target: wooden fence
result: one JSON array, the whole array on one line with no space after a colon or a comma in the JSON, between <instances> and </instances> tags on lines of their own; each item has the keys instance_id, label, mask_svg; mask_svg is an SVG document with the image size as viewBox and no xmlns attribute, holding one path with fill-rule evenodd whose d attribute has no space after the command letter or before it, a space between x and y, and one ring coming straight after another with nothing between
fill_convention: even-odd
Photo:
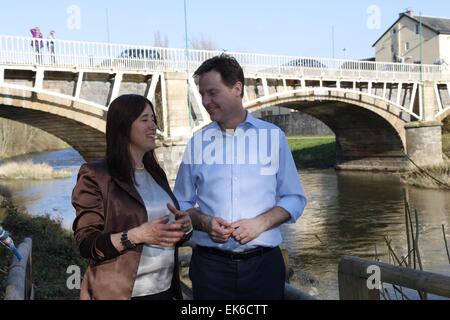
<instances>
[{"instance_id":1,"label":"wooden fence","mask_svg":"<svg viewBox=\"0 0 450 320\"><path fill-rule=\"evenodd\" d=\"M7 281L6 291L4 300L34 300L34 293L32 281L32 238L25 238L23 242L17 247L23 258L20 262L15 256L10 266Z\"/></svg>"},{"instance_id":2,"label":"wooden fence","mask_svg":"<svg viewBox=\"0 0 450 320\"><path fill-rule=\"evenodd\" d=\"M450 298L450 276L423 271L389 264L375 261L367 260L356 257L348 256L344 256L340 261L338 269L339 292L340 300L380 300L380 288L369 289L368 280L374 273L369 270L373 270L375 266L379 268L380 283L386 283L444 297Z\"/></svg>"}]
</instances>

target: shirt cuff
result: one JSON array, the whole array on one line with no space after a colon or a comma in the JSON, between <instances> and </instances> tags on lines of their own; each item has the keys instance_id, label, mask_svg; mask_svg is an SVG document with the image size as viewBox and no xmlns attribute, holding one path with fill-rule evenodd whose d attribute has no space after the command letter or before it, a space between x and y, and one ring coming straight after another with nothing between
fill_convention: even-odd
<instances>
[{"instance_id":1,"label":"shirt cuff","mask_svg":"<svg viewBox=\"0 0 450 320\"><path fill-rule=\"evenodd\" d=\"M306 204L305 200L302 198L295 196L287 196L282 198L277 202L276 206L280 207L284 209L288 212L291 217L291 219L286 223L292 224L290 223L295 223L300 216Z\"/></svg>"}]
</instances>

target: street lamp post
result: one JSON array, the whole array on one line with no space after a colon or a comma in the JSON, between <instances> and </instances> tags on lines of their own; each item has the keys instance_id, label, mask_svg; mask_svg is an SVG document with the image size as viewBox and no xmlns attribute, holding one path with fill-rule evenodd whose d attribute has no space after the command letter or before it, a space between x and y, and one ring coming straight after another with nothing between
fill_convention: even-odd
<instances>
[{"instance_id":1,"label":"street lamp post","mask_svg":"<svg viewBox=\"0 0 450 320\"><path fill-rule=\"evenodd\" d=\"M419 44L420 50L420 83L421 97L419 105L420 105L420 119L423 120L424 114L424 102L425 104L424 97L424 92L423 71L423 29L421 11L419 14L419 36L420 46Z\"/></svg>"},{"instance_id":2,"label":"street lamp post","mask_svg":"<svg viewBox=\"0 0 450 320\"><path fill-rule=\"evenodd\" d=\"M334 60L335 58L335 40L334 25L332 25L332 56Z\"/></svg>"},{"instance_id":3,"label":"street lamp post","mask_svg":"<svg viewBox=\"0 0 450 320\"><path fill-rule=\"evenodd\" d=\"M191 129L193 127L192 110L192 105L190 95L190 87L189 78L190 74L189 69L189 61L188 40L188 33L187 12L187 0L184 0L184 7L185 37L185 58L186 62L187 82L187 95L188 103L189 121Z\"/></svg>"},{"instance_id":4,"label":"street lamp post","mask_svg":"<svg viewBox=\"0 0 450 320\"><path fill-rule=\"evenodd\" d=\"M110 9L106 8L106 20L107 38L109 50L109 58L112 59L112 53L111 40L110 31L109 14L109 10Z\"/></svg>"}]
</instances>

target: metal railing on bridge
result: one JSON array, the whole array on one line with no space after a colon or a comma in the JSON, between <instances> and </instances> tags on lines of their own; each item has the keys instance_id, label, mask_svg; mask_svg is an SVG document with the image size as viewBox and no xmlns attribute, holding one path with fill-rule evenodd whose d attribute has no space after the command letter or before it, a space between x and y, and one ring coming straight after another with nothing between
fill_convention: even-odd
<instances>
[{"instance_id":1,"label":"metal railing on bridge","mask_svg":"<svg viewBox=\"0 0 450 320\"><path fill-rule=\"evenodd\" d=\"M166 48L126 44L117 44L50 39L39 39L27 37L0 35L0 66L39 66L46 67L114 71L160 72L185 71L192 72L205 60L223 52L221 51L170 48ZM238 60L244 68L245 76L252 77L284 78L335 79L354 81L358 79L378 81L412 81L429 80L433 81L450 80L450 74L444 65L426 65L395 63L386 63L369 61L274 55L236 52L227 52Z\"/></svg>"}]
</instances>

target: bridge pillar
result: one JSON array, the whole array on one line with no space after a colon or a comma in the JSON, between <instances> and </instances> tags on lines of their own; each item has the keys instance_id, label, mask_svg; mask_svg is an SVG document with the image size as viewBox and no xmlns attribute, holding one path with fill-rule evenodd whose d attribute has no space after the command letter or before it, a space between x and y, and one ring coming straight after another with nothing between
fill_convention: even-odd
<instances>
[{"instance_id":1,"label":"bridge pillar","mask_svg":"<svg viewBox=\"0 0 450 320\"><path fill-rule=\"evenodd\" d=\"M188 140L192 135L192 131L189 117L188 96L188 87L187 83L188 77L187 73L172 72L170 73L165 73L164 76L167 106L167 128L163 128L167 131L167 137L156 151L157 158L164 169L168 177L170 183L173 184Z\"/></svg>"},{"instance_id":2,"label":"bridge pillar","mask_svg":"<svg viewBox=\"0 0 450 320\"><path fill-rule=\"evenodd\" d=\"M424 94L423 103L424 103L423 110L424 115L423 113L422 119L425 121L434 121L436 113L440 110L439 109L437 99L440 97L436 96L437 93L435 87L435 82L429 81L424 81L423 88L423 96ZM419 94L419 98L420 96L422 94Z\"/></svg>"},{"instance_id":3,"label":"bridge pillar","mask_svg":"<svg viewBox=\"0 0 450 320\"><path fill-rule=\"evenodd\" d=\"M434 165L442 163L443 159L442 148L442 123L435 121L429 121L427 122L412 122L405 125L406 137L406 148L408 156L417 164L422 166L427 165Z\"/></svg>"},{"instance_id":4,"label":"bridge pillar","mask_svg":"<svg viewBox=\"0 0 450 320\"><path fill-rule=\"evenodd\" d=\"M175 140L179 140L180 139L185 140L192 135L189 117L188 96L187 73L175 72L165 73L166 96L168 117L168 133L169 137Z\"/></svg>"}]
</instances>

